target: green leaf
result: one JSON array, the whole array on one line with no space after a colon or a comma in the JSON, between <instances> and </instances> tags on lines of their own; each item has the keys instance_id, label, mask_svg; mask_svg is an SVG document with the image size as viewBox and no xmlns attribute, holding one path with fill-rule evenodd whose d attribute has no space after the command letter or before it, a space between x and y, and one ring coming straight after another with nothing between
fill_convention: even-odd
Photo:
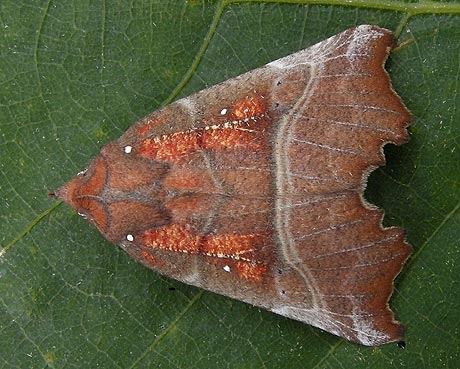
<instances>
[{"instance_id":1,"label":"green leaf","mask_svg":"<svg viewBox=\"0 0 460 369\"><path fill-rule=\"evenodd\" d=\"M451 368L459 366L460 247L460 4L455 2L350 0L245 2L241 1L98 1L4 0L0 2L0 242L0 367L7 368L355 368ZM395 88L414 115L410 141L402 147L386 146L387 166L372 173L366 194L368 199L386 210L385 224L404 226L415 252L399 277L391 304L398 317L406 326L406 350L391 344L376 348L361 347L311 327L250 306L169 280L133 262L66 206L57 206L46 194L82 170L103 144L115 139L135 121L170 101L226 79L303 48L354 25L368 23L396 30L401 46L392 52L387 66Z\"/></svg>"}]
</instances>

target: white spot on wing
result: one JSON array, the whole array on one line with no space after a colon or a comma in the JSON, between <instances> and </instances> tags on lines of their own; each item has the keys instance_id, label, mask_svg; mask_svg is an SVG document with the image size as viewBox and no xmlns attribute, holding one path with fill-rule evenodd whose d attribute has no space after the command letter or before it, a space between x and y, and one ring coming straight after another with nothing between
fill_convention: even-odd
<instances>
[{"instance_id":1,"label":"white spot on wing","mask_svg":"<svg viewBox=\"0 0 460 369\"><path fill-rule=\"evenodd\" d=\"M132 234L128 234L126 237L126 238L129 242L133 242L134 240L134 236Z\"/></svg>"},{"instance_id":2,"label":"white spot on wing","mask_svg":"<svg viewBox=\"0 0 460 369\"><path fill-rule=\"evenodd\" d=\"M229 272L231 271L231 268L227 265L226 265L223 267L224 271Z\"/></svg>"},{"instance_id":3,"label":"white spot on wing","mask_svg":"<svg viewBox=\"0 0 460 369\"><path fill-rule=\"evenodd\" d=\"M131 153L132 149L132 146L128 145L124 147L124 152L128 154Z\"/></svg>"}]
</instances>

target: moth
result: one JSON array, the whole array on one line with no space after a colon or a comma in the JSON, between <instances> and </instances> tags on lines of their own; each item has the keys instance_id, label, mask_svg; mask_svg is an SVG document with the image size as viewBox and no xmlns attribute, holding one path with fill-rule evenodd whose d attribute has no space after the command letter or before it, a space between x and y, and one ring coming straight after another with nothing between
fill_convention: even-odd
<instances>
[{"instance_id":1,"label":"moth","mask_svg":"<svg viewBox=\"0 0 460 369\"><path fill-rule=\"evenodd\" d=\"M86 169L51 195L66 202L97 227L106 239L118 245L138 262L174 279L263 308L286 317L301 321L357 343L372 346L400 340L403 335L402 325L396 321L388 303L393 290L393 282L412 250L401 228L382 228L383 212L365 200L363 193L369 173L385 161L382 148L386 143L403 144L408 138L407 128L412 117L392 88L384 65L395 38L389 30L363 24L345 31L310 47L177 101L147 116L129 128L119 139L104 146Z\"/></svg>"}]
</instances>

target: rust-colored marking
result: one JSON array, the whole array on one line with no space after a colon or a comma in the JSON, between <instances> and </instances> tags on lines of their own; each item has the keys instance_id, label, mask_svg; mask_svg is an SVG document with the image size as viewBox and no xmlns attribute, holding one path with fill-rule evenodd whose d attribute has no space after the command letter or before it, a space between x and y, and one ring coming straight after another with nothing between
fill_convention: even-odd
<instances>
[{"instance_id":1,"label":"rust-colored marking","mask_svg":"<svg viewBox=\"0 0 460 369\"><path fill-rule=\"evenodd\" d=\"M244 98L236 102L231 109L230 116L235 120L242 120L249 119L255 117L260 117L265 115L267 108L266 103L263 96L256 95L252 95Z\"/></svg>"},{"instance_id":2,"label":"rust-colored marking","mask_svg":"<svg viewBox=\"0 0 460 369\"><path fill-rule=\"evenodd\" d=\"M136 154L142 157L171 162L182 162L189 154L199 150L217 150L235 147L239 147L246 148L251 150L260 149L262 145L257 133L265 129L268 123L266 118L267 112L267 108L266 103L263 97L258 95L250 95L236 102L230 109L226 121L213 124L211 124L212 120L206 121L210 124L205 127L176 132L162 136L144 139L140 142L140 146ZM148 131L150 126L164 119L165 117L161 116L142 128L140 132L142 134Z\"/></svg>"},{"instance_id":3,"label":"rust-colored marking","mask_svg":"<svg viewBox=\"0 0 460 369\"><path fill-rule=\"evenodd\" d=\"M238 274L243 278L254 283L258 283L262 280L264 275L267 273L267 269L266 265L262 264L258 264L245 261L237 261L235 264Z\"/></svg>"},{"instance_id":4,"label":"rust-colored marking","mask_svg":"<svg viewBox=\"0 0 460 369\"><path fill-rule=\"evenodd\" d=\"M239 275L250 281L259 281L263 276L266 271L266 267L260 264L256 259L255 241L260 235L254 234L203 236L196 234L189 230L187 224L172 224L161 228L145 231L140 236L140 243L146 247L190 254L198 254L234 264Z\"/></svg>"},{"instance_id":5,"label":"rust-colored marking","mask_svg":"<svg viewBox=\"0 0 460 369\"><path fill-rule=\"evenodd\" d=\"M185 225L177 224L172 224L170 225L156 229L148 230L140 234L140 241L145 247L156 248L164 250L194 254L198 254L199 252L201 237L190 232Z\"/></svg>"},{"instance_id":6,"label":"rust-colored marking","mask_svg":"<svg viewBox=\"0 0 460 369\"><path fill-rule=\"evenodd\" d=\"M253 150L261 148L261 143L257 141L256 129L244 128L244 122L235 122L223 125L213 126L182 132L178 132L160 137L150 138L141 141L140 146L136 154L142 157L171 162L180 162L186 158L190 153L200 150L224 149L232 147L242 147Z\"/></svg>"},{"instance_id":7,"label":"rust-colored marking","mask_svg":"<svg viewBox=\"0 0 460 369\"><path fill-rule=\"evenodd\" d=\"M157 248L171 251L205 255L226 258L247 260L251 260L242 256L254 250L254 240L259 236L255 234L203 236L193 233L186 224L172 224L161 228L145 231L140 235L142 244L147 247Z\"/></svg>"}]
</instances>

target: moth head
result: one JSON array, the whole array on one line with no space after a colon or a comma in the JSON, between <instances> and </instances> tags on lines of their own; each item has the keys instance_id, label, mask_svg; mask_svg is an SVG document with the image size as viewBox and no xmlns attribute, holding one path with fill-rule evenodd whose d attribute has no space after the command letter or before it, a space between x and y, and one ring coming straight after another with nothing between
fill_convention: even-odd
<instances>
[{"instance_id":1,"label":"moth head","mask_svg":"<svg viewBox=\"0 0 460 369\"><path fill-rule=\"evenodd\" d=\"M170 222L170 215L163 208L163 192L162 181L168 168L160 163L132 158L126 155L115 142L103 147L100 154L93 159L88 168L80 173L55 192L49 193L50 197L61 199L73 208L82 216L95 225L106 238L115 243L120 243L125 240L127 234L135 234L144 230L159 227Z\"/></svg>"},{"instance_id":2,"label":"moth head","mask_svg":"<svg viewBox=\"0 0 460 369\"><path fill-rule=\"evenodd\" d=\"M72 179L56 191L49 193L50 197L54 197L63 200L78 212L79 214L93 223L100 229L104 229L106 227L108 215L103 203L101 197L107 177L107 166L103 158L99 155L94 159L86 169L80 172Z\"/></svg>"}]
</instances>

